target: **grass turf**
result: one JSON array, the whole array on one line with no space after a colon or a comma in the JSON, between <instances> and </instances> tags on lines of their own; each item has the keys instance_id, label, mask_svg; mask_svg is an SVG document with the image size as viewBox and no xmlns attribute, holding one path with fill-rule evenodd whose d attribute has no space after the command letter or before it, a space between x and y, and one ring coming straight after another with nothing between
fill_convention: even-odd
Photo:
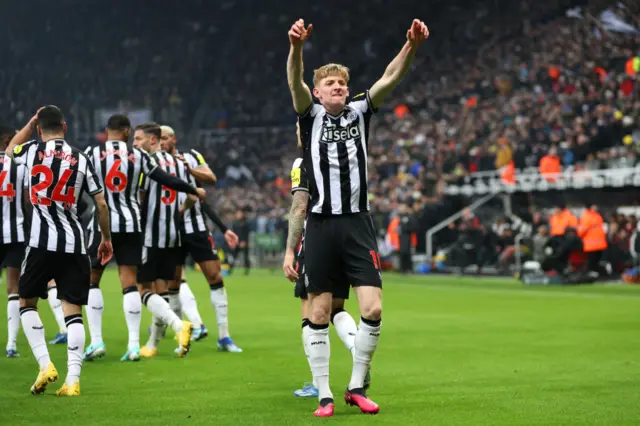
<instances>
[{"instance_id":1,"label":"grass turf","mask_svg":"<svg viewBox=\"0 0 640 426\"><path fill-rule=\"evenodd\" d=\"M53 395L61 382L51 385L44 396L32 397L28 391L37 373L37 365L21 331L18 343L21 359L0 358L0 425L117 424L201 424L302 425L330 421L336 424L459 425L637 425L640 418L640 342L639 287L625 286L554 287L524 287L513 281L478 278L385 276L383 333L374 361L371 397L381 405L381 413L375 417L361 415L357 409L345 406L341 398L350 374L350 355L332 330L331 384L338 404L332 420L314 419L315 400L293 398L292 391L309 379L309 370L301 346L299 304L292 296L293 288L278 275L259 270L248 277L237 275L226 279L230 303L230 331L244 354L217 353L215 319L204 280L198 272L191 271L188 278L211 336L195 344L187 359L174 359L172 332L162 341L158 358L125 364L118 360L125 350L126 334L119 284L114 270L107 271L102 284L105 301L104 338L107 345L107 357L83 366L81 398L58 398ZM66 373L66 346L49 346L52 358L63 378ZM39 305L48 339L57 331L47 302ZM145 309L141 336L144 345L150 318ZM0 342L6 342L5 313L1 314ZM355 300L346 305L352 314L357 312Z\"/></svg>"}]
</instances>

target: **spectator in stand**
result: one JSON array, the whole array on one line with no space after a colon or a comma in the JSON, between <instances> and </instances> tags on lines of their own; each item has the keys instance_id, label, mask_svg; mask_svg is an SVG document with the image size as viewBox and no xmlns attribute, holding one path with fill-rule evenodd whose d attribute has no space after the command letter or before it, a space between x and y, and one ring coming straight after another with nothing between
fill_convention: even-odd
<instances>
[{"instance_id":1,"label":"spectator in stand","mask_svg":"<svg viewBox=\"0 0 640 426\"><path fill-rule=\"evenodd\" d=\"M548 226L542 225L537 228L536 233L533 238L533 247L532 252L533 256L533 260L542 263L547 255L545 252L545 250L550 239Z\"/></svg>"},{"instance_id":2,"label":"spectator in stand","mask_svg":"<svg viewBox=\"0 0 640 426\"><path fill-rule=\"evenodd\" d=\"M561 164L559 156L558 156L556 147L552 146L549 151L549 153L541 158L539 165L539 171L542 176L549 182L556 182L559 177L561 173Z\"/></svg>"}]
</instances>

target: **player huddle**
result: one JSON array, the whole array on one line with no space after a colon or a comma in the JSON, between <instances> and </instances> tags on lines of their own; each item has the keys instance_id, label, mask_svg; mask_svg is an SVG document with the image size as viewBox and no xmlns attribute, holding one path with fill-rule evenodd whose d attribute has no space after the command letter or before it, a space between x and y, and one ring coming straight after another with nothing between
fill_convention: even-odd
<instances>
[{"instance_id":1,"label":"player huddle","mask_svg":"<svg viewBox=\"0 0 640 426\"><path fill-rule=\"evenodd\" d=\"M178 339L177 357L187 356L192 342L208 335L188 284L182 280L185 257L190 254L200 266L210 286L218 325L218 348L241 353L228 334L227 300L218 260L202 214L206 214L221 228L230 247L239 240L204 202L206 193L198 185L215 183L215 176L197 151L178 152L172 128L150 123L135 127L132 148L127 143L132 129L127 117L115 114L107 124L107 141L82 153L65 141L66 124L58 107L42 107L23 129L9 137L0 177L3 223L0 255L6 266L9 285L9 355L16 356L17 315L41 370L30 392L40 393L59 376L50 359L37 306L38 298L47 298L47 282L55 280L66 329L56 341L68 341L68 375L57 395L80 395L79 379L82 361L103 357L107 350L102 338L103 297L99 286L104 266L114 255L122 287L124 312L130 339L121 361L133 361L157 355L157 345L167 326L174 330ZM365 413L376 414L380 407L367 396L372 358L381 335L382 281L375 230L369 213L367 157L370 119L409 70L419 45L430 35L423 21L413 20L404 45L375 84L349 101L349 69L339 64L328 64L314 71L314 94L303 81L303 45L313 29L299 20L289 29L290 50L287 65L288 82L298 120L300 158L295 160L291 173L293 201L289 217L289 234L283 268L286 278L296 282L295 295L302 299L302 339L314 382L295 392L296 396L317 396L320 403L314 414L324 418L334 415L334 400L329 384L329 321L352 354L353 367L344 400ZM154 315L148 343L140 349L140 323L142 304ZM351 286L356 293L361 317L358 325L343 308ZM81 305L86 305L91 342L84 352L85 339ZM29 226L23 217L22 204L34 206ZM80 216L83 212L90 224L87 237ZM27 142L36 128L42 141ZM21 188L26 190L31 203L22 203Z\"/></svg>"},{"instance_id":2,"label":"player huddle","mask_svg":"<svg viewBox=\"0 0 640 426\"><path fill-rule=\"evenodd\" d=\"M82 152L65 142L66 124L62 113L56 106L45 106L18 132L7 130L0 134L4 147L0 177L3 222L11 225L12 232L2 240L0 255L7 269L9 326L8 358L18 356L15 342L20 322L41 371L31 389L33 395L44 392L48 383L58 380L58 372L51 362L37 308L38 299L53 295L49 281L54 281L60 306L52 306L57 317L65 320L54 343L68 343L68 374L57 395L80 395L79 377L83 360L93 360L107 354L102 337L103 297L99 286L104 267L114 256L123 290L123 306L130 339L121 361L133 361L157 355L157 345L168 325L175 331L178 342L175 352L178 357L185 357L191 348L191 341L206 337L208 332L202 321L192 292L183 278L183 265L188 254L198 263L211 288L211 302L216 312L219 350L241 352L230 337L228 329L228 303L217 255L203 215L207 214L223 231L230 246L235 246L238 237L225 226L205 201L206 192L199 185L215 183L215 176L197 151L179 152L176 148L176 136L171 128L150 123L132 128L127 116L113 115L106 126L107 141ZM147 345L140 347L140 324L143 303L154 316ZM86 309L91 342L85 351L85 333L82 314L83 304ZM43 142L29 140L35 129ZM135 133L132 148L127 143L133 129Z\"/></svg>"}]
</instances>

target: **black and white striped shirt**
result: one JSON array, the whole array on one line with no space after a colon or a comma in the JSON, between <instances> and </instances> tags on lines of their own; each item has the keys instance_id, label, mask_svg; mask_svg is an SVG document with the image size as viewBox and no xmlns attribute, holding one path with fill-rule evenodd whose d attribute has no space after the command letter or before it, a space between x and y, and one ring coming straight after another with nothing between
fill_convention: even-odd
<instances>
[{"instance_id":1,"label":"black and white striped shirt","mask_svg":"<svg viewBox=\"0 0 640 426\"><path fill-rule=\"evenodd\" d=\"M178 192L168 188L151 179L144 178L144 189L146 193L143 212L144 222L144 247L167 248L180 247L180 238L179 234L180 226ZM186 176L187 172L184 163L164 151L157 151L150 156L160 169L174 176Z\"/></svg>"},{"instance_id":2,"label":"black and white striped shirt","mask_svg":"<svg viewBox=\"0 0 640 426\"><path fill-rule=\"evenodd\" d=\"M23 188L29 183L26 180L25 166L16 164L10 157L6 156L4 152L0 152L0 201L1 205L0 216L1 223L0 230L0 244L5 244L24 243L25 239L24 224L25 220L23 206Z\"/></svg>"},{"instance_id":3,"label":"black and white striped shirt","mask_svg":"<svg viewBox=\"0 0 640 426\"><path fill-rule=\"evenodd\" d=\"M327 113L322 105L312 104L306 112L299 117L300 131L304 154L304 161L308 174L311 212L316 214L337 215L369 211L367 165L369 125L373 110L368 92L357 96L346 105L342 113L335 117Z\"/></svg>"},{"instance_id":4,"label":"black and white striped shirt","mask_svg":"<svg viewBox=\"0 0 640 426\"><path fill-rule=\"evenodd\" d=\"M88 148L86 152L90 159L101 182L105 189L105 198L108 206L112 233L133 233L142 231L141 222L139 193L141 178L141 174L149 175L157 166L147 153L134 147L130 147L124 142L111 140L97 146Z\"/></svg>"},{"instance_id":5,"label":"black and white striped shirt","mask_svg":"<svg viewBox=\"0 0 640 426\"><path fill-rule=\"evenodd\" d=\"M33 211L30 228L28 246L57 252L86 254L85 241L85 230L78 217L77 204L84 190L92 196L102 191L102 187L86 154L61 139L42 142L33 141L14 147L13 158L17 164L24 164L28 172L30 195Z\"/></svg>"},{"instance_id":6,"label":"black and white striped shirt","mask_svg":"<svg viewBox=\"0 0 640 426\"><path fill-rule=\"evenodd\" d=\"M193 207L185 212L182 224L181 231L184 234L191 234L201 232L208 232L207 226L203 214L201 202L197 201ZM208 166L203 156L195 150L192 149L188 151L181 153L191 169L195 169L202 166ZM181 169L178 170L179 172L178 176L195 187L199 186L194 178L185 167L186 176L180 174ZM179 193L179 202L181 203L186 202L187 194L183 193Z\"/></svg>"}]
</instances>

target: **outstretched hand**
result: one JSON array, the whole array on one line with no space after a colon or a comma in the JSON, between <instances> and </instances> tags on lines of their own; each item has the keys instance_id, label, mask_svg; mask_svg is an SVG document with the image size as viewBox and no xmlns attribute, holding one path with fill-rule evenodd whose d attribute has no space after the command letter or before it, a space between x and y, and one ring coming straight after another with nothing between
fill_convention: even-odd
<instances>
[{"instance_id":1,"label":"outstretched hand","mask_svg":"<svg viewBox=\"0 0 640 426\"><path fill-rule=\"evenodd\" d=\"M305 28L304 19L298 19L291 27L288 33L289 40L292 45L298 45L304 43L309 37L311 33L312 29L312 24L310 24Z\"/></svg>"},{"instance_id":2,"label":"outstretched hand","mask_svg":"<svg viewBox=\"0 0 640 426\"><path fill-rule=\"evenodd\" d=\"M428 28L424 22L418 19L414 19L406 35L407 40L414 46L419 46L425 40L429 37L429 32Z\"/></svg>"}]
</instances>

